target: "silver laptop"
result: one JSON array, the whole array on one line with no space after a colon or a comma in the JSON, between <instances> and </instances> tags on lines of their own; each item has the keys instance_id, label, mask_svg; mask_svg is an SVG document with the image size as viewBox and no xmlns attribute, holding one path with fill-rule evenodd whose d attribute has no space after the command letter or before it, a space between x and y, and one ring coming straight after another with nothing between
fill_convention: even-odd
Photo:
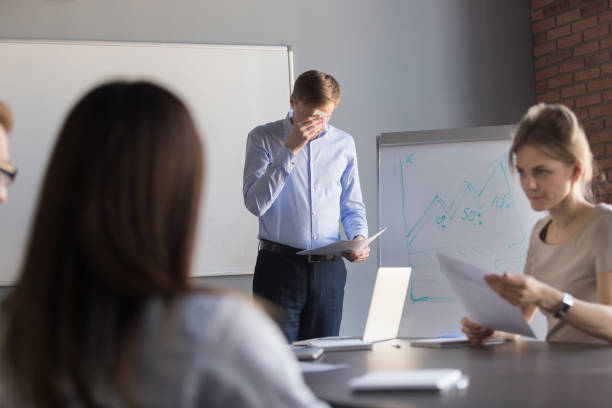
<instances>
[{"instance_id":1,"label":"silver laptop","mask_svg":"<svg viewBox=\"0 0 612 408\"><path fill-rule=\"evenodd\" d=\"M411 275L411 267L382 267L378 269L364 332L363 337L347 336L336 336L302 340L293 342L293 346L301 346L320 347L326 350L355 350L372 348L370 343L397 338Z\"/></svg>"},{"instance_id":2,"label":"silver laptop","mask_svg":"<svg viewBox=\"0 0 612 408\"><path fill-rule=\"evenodd\" d=\"M362 341L368 343L396 338L398 334L405 302L408 290L411 274L411 267L382 267L378 269Z\"/></svg>"}]
</instances>

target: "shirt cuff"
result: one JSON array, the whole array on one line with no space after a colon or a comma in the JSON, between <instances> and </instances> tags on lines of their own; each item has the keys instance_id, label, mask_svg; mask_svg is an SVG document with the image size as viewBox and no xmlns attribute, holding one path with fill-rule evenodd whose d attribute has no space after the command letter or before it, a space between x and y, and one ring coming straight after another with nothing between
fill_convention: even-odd
<instances>
[{"instance_id":1,"label":"shirt cuff","mask_svg":"<svg viewBox=\"0 0 612 408\"><path fill-rule=\"evenodd\" d=\"M351 235L347 236L350 240L353 240L356 236L360 235L364 237L366 240L368 237L368 230L366 229L359 229L354 231L353 232L352 230Z\"/></svg>"},{"instance_id":2,"label":"shirt cuff","mask_svg":"<svg viewBox=\"0 0 612 408\"><path fill-rule=\"evenodd\" d=\"M284 168L287 173L290 173L296 165L297 157L294 153L285 147L284 149L281 149L280 153L275 161L275 166Z\"/></svg>"}]
</instances>

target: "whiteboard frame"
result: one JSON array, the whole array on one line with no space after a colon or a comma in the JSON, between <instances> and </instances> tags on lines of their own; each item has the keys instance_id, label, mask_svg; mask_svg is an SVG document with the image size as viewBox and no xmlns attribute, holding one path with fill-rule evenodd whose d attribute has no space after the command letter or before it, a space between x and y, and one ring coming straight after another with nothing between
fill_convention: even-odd
<instances>
[{"instance_id":1,"label":"whiteboard frame","mask_svg":"<svg viewBox=\"0 0 612 408\"><path fill-rule=\"evenodd\" d=\"M381 152L382 148L386 147L410 145L429 145L451 143L460 143L486 141L507 140L511 140L515 125L506 125L475 127L446 129L436 129L428 130L380 133L377 137L377 173L376 177L377 189L377 203L378 207L377 216L377 222L378 230L382 229L381 221L382 217L380 174L381 174ZM382 264L380 242L377 248L378 252L377 257L377 267L381 267Z\"/></svg>"}]
</instances>

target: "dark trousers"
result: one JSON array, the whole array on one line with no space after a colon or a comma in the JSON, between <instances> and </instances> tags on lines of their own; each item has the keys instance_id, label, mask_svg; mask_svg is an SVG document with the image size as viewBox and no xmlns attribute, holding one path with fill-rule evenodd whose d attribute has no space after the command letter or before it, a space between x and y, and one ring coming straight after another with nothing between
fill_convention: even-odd
<instances>
[{"instance_id":1,"label":"dark trousers","mask_svg":"<svg viewBox=\"0 0 612 408\"><path fill-rule=\"evenodd\" d=\"M336 260L317 263L308 263L305 256L289 255L260 250L258 254L253 281L253 293L268 300L279 308L275 317L289 342L316 337L338 336L341 321L345 283L347 271L342 258L336 256Z\"/></svg>"}]
</instances>

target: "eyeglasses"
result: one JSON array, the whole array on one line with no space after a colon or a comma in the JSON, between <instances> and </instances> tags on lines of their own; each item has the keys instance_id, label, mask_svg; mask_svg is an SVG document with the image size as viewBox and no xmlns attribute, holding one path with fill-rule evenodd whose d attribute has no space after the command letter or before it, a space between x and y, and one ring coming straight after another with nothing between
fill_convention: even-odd
<instances>
[{"instance_id":1,"label":"eyeglasses","mask_svg":"<svg viewBox=\"0 0 612 408\"><path fill-rule=\"evenodd\" d=\"M9 163L1 163L0 161L0 175L2 178L2 180L5 185L9 185L13 182L16 177L17 173L17 168L12 165Z\"/></svg>"}]
</instances>

